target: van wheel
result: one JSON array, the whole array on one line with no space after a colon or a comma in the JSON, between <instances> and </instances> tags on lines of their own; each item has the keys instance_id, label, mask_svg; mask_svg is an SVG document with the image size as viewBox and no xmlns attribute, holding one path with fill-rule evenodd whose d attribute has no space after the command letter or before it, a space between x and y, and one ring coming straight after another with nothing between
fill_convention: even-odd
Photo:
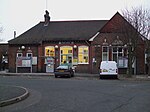
<instances>
[{"instance_id":1,"label":"van wheel","mask_svg":"<svg viewBox=\"0 0 150 112\"><path fill-rule=\"evenodd\" d=\"M99 76L100 80L101 79L105 78L103 76Z\"/></svg>"}]
</instances>

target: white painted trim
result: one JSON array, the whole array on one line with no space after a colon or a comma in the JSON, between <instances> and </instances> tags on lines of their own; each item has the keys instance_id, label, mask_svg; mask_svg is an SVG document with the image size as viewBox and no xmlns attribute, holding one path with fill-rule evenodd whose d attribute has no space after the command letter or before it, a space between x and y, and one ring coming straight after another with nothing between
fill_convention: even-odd
<instances>
[{"instance_id":1,"label":"white painted trim","mask_svg":"<svg viewBox=\"0 0 150 112\"><path fill-rule=\"evenodd\" d=\"M100 32L97 32L93 37L89 39L89 41L93 41L97 36L97 34L98 36Z\"/></svg>"},{"instance_id":2,"label":"white painted trim","mask_svg":"<svg viewBox=\"0 0 150 112\"><path fill-rule=\"evenodd\" d=\"M31 57L33 57L33 53L26 53L26 57L30 57L27 55L31 54Z\"/></svg>"},{"instance_id":3,"label":"white painted trim","mask_svg":"<svg viewBox=\"0 0 150 112\"><path fill-rule=\"evenodd\" d=\"M86 65L90 63L77 63L81 65L85 64Z\"/></svg>"},{"instance_id":4,"label":"white painted trim","mask_svg":"<svg viewBox=\"0 0 150 112\"><path fill-rule=\"evenodd\" d=\"M102 46L102 57L102 61L109 61L109 46ZM103 52L103 48L106 47L107 47L107 60L103 60L104 59Z\"/></svg>"},{"instance_id":5,"label":"white painted trim","mask_svg":"<svg viewBox=\"0 0 150 112\"><path fill-rule=\"evenodd\" d=\"M22 57L23 55L23 53L19 53L18 52L16 56L18 57ZM21 56L18 55L20 54Z\"/></svg>"}]
</instances>

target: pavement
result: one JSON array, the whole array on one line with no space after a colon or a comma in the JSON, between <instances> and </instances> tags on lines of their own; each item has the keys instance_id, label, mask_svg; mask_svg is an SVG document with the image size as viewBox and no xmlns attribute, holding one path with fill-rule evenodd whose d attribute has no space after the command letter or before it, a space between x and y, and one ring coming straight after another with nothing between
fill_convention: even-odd
<instances>
[{"instance_id":1,"label":"pavement","mask_svg":"<svg viewBox=\"0 0 150 112\"><path fill-rule=\"evenodd\" d=\"M0 107L6 106L12 104L16 103L25 99L29 96L29 93L27 89L23 87L15 86L1 85L0 86Z\"/></svg>"},{"instance_id":2,"label":"pavement","mask_svg":"<svg viewBox=\"0 0 150 112\"><path fill-rule=\"evenodd\" d=\"M0 76L54 76L54 73L10 73L6 71L0 71ZM119 74L118 77L118 79L123 80L150 80L150 76L146 75L134 75L131 77L126 77L126 74ZM85 73L75 73L75 77L82 77L95 78L99 78L99 74L95 74Z\"/></svg>"},{"instance_id":3,"label":"pavement","mask_svg":"<svg viewBox=\"0 0 150 112\"><path fill-rule=\"evenodd\" d=\"M16 86L12 86L0 85L0 107L6 106L23 100L27 98L29 95L29 93L27 89L23 87ZM54 73L10 73L6 71L0 71L0 76L54 76ZM125 77L125 75L119 75L118 79L121 80L130 80L139 81L143 80L146 81L150 81L150 76L146 75L134 75L130 78ZM92 79L94 78L99 79L99 74L93 74L81 73L83 74L79 73L75 73L75 78L86 78L84 77Z\"/></svg>"}]
</instances>

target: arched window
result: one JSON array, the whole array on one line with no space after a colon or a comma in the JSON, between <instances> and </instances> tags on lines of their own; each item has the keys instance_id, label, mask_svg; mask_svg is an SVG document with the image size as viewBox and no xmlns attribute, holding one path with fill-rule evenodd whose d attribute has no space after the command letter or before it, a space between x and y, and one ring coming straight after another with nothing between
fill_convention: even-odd
<instances>
[{"instance_id":1,"label":"arched window","mask_svg":"<svg viewBox=\"0 0 150 112\"><path fill-rule=\"evenodd\" d=\"M49 46L45 47L45 56L47 56L54 57L55 55L55 53L54 46Z\"/></svg>"},{"instance_id":2,"label":"arched window","mask_svg":"<svg viewBox=\"0 0 150 112\"><path fill-rule=\"evenodd\" d=\"M87 46L79 46L78 49L78 64L88 64L89 62L89 47Z\"/></svg>"}]
</instances>

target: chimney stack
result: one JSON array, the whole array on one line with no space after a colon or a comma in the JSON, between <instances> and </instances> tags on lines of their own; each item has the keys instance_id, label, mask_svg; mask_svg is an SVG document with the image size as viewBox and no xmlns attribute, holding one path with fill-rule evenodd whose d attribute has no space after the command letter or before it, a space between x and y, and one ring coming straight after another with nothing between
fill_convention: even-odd
<instances>
[{"instance_id":1,"label":"chimney stack","mask_svg":"<svg viewBox=\"0 0 150 112\"><path fill-rule=\"evenodd\" d=\"M48 25L50 21L50 18L49 13L46 9L45 13L46 13L44 16L44 21L45 19L44 23L45 21L44 26L48 26Z\"/></svg>"},{"instance_id":2,"label":"chimney stack","mask_svg":"<svg viewBox=\"0 0 150 112\"><path fill-rule=\"evenodd\" d=\"M14 38L16 38L16 31L14 31Z\"/></svg>"}]
</instances>

